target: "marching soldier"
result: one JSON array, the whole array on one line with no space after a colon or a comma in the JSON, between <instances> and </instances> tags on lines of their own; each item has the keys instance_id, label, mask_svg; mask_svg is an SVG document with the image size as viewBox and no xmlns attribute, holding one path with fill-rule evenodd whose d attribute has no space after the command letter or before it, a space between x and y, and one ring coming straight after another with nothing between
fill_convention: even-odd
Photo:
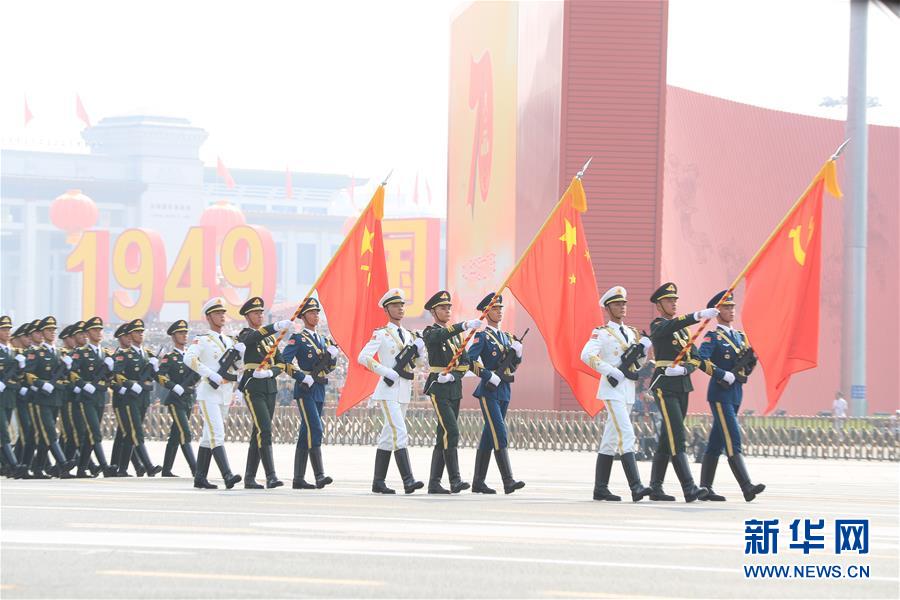
<instances>
[{"instance_id":1,"label":"marching soldier","mask_svg":"<svg viewBox=\"0 0 900 600\"><path fill-rule=\"evenodd\" d=\"M409 494L425 486L413 476L407 448L408 436L405 418L410 400L412 389L414 362L422 358L424 350L424 341L401 326L401 322L405 314L405 296L402 289L392 288L385 293L379 302L388 317L388 324L375 330L371 339L361 351L358 357L358 362L381 377L368 403L368 407L380 407L384 420L377 447L372 489L373 493L394 494L394 490L386 486L385 481L392 451L403 481L405 494ZM401 354L411 356L409 365L397 364Z\"/></svg>"},{"instance_id":2,"label":"marching soldier","mask_svg":"<svg viewBox=\"0 0 900 600\"><path fill-rule=\"evenodd\" d=\"M650 488L644 487L641 481L634 454L636 439L630 416L635 399L635 382L651 345L651 339L640 335L636 329L623 323L627 312L627 292L624 287L616 286L604 293L600 300L609 317L607 324L594 329L581 354L581 360L601 375L597 398L603 401L608 412L596 463L593 499L604 501L621 501L620 496L612 494L608 487L614 456L618 452L631 492L633 501L637 502L651 493Z\"/></svg>"},{"instance_id":3,"label":"marching soldier","mask_svg":"<svg viewBox=\"0 0 900 600\"><path fill-rule=\"evenodd\" d=\"M25 373L27 383L35 388L32 397L32 419L39 437L37 466L33 469L36 478L41 478L46 454L48 449L56 462L54 473L61 478L70 478L69 472L75 465L75 461L67 460L59 442L54 409L58 411L62 407L64 389L68 382L68 370L61 358L61 351L56 348L53 343L56 337L57 323L55 317L49 316L39 322L38 330L43 337L43 343L38 347L30 349L26 359Z\"/></svg>"},{"instance_id":4,"label":"marching soldier","mask_svg":"<svg viewBox=\"0 0 900 600\"><path fill-rule=\"evenodd\" d=\"M13 376L18 369L18 363L15 357L15 352L9 344L12 327L12 322L9 316L3 315L0 319L0 443L2 443L3 475L6 475L14 471L18 463L12 447L9 432L10 419L15 407L16 384Z\"/></svg>"},{"instance_id":5,"label":"marching soldier","mask_svg":"<svg viewBox=\"0 0 900 600\"><path fill-rule=\"evenodd\" d=\"M765 489L765 485L752 483L741 453L741 435L737 417L742 399L742 387L758 362L744 332L731 328L736 314L733 294L729 294L720 305L716 329L706 333L698 356L715 364L714 373L709 382L707 397L714 418L701 468L701 486L709 489L709 495L704 499L711 501L725 501L724 497L714 492L712 487L720 454L725 449L728 462L747 502L751 501ZM728 291L724 290L715 295L707 304L708 308L716 307Z\"/></svg>"},{"instance_id":6,"label":"marching soldier","mask_svg":"<svg viewBox=\"0 0 900 600\"><path fill-rule=\"evenodd\" d=\"M227 489L231 489L241 480L241 476L234 474L230 469L225 448L224 421L231 403L245 345L222 333L226 318L226 310L223 298L215 297L206 302L202 309L209 325L209 331L194 338L184 355L184 363L202 377L197 389L197 397L203 424L194 482L194 487L200 489L218 489L216 485L209 482L207 477L211 459L215 458Z\"/></svg>"},{"instance_id":7,"label":"marching soldier","mask_svg":"<svg viewBox=\"0 0 900 600\"><path fill-rule=\"evenodd\" d=\"M158 365L158 360L142 348L144 325L142 319L135 319L126 326L124 333L131 337L131 345L114 357L114 372L120 386L124 387L123 416L126 436L123 441L122 448L123 463L119 465L120 472L127 469L127 464L134 453L148 477L152 477L161 472L163 467L152 464L144 439L143 419L150 402L150 393L152 389L155 369Z\"/></svg>"},{"instance_id":8,"label":"marching soldier","mask_svg":"<svg viewBox=\"0 0 900 600\"><path fill-rule=\"evenodd\" d=\"M650 499L658 501L674 501L674 497L665 494L662 487L668 463L670 459L681 484L686 503L706 497L708 490L695 485L685 452L684 431L684 417L687 411L689 392L693 390L689 374L699 367L708 374L712 375L712 365L705 361L698 360L695 349L691 347L680 364L674 365L674 360L690 340L690 334L684 328L719 314L716 308L704 309L691 314L676 316L678 295L676 285L670 282L662 285L651 296L650 301L656 305L659 316L651 324L651 340L654 348L655 368L651 389L658 402L664 423L659 438L658 448L653 459L650 486L651 490Z\"/></svg>"},{"instance_id":9,"label":"marching soldier","mask_svg":"<svg viewBox=\"0 0 900 600\"><path fill-rule=\"evenodd\" d=\"M504 307L501 295L485 316L487 327L476 333L467 354L481 380L473 395L479 399L485 423L476 456L472 488L473 493L496 494L495 490L485 484L492 448L502 479L505 493L509 494L525 486L524 482L514 480L508 456L508 440L505 417L510 402L512 374L521 362L523 349L522 342L500 329ZM495 296L492 291L475 308L480 312L484 312Z\"/></svg>"},{"instance_id":10,"label":"marching soldier","mask_svg":"<svg viewBox=\"0 0 900 600\"><path fill-rule=\"evenodd\" d=\"M319 321L321 307L317 298L309 298L300 309L300 317L305 328L299 333L293 333L283 352L284 359L295 380L293 395L301 415L301 421L295 453L293 489L320 489L333 482L332 478L325 475L321 449L323 433L322 415L324 408L327 376L335 367L339 348L315 330ZM307 457L312 466L316 485L305 482ZM291 366L295 360L297 367Z\"/></svg>"},{"instance_id":11,"label":"marching soldier","mask_svg":"<svg viewBox=\"0 0 900 600\"><path fill-rule=\"evenodd\" d=\"M243 372L239 387L243 392L244 399L253 421L244 478L244 487L250 489L263 489L255 480L259 463L262 462L266 477L265 487L269 489L282 486L283 482L279 480L275 472L272 442L272 419L275 413L277 390L276 377L284 371L285 367L280 351L276 346L272 360L266 369L260 369L261 364L276 341L276 334L284 329L293 329L293 321L285 320L263 326L264 301L259 297L252 297L246 301L239 311L245 318L248 326L239 333L238 340L245 345Z\"/></svg>"},{"instance_id":12,"label":"marching soldier","mask_svg":"<svg viewBox=\"0 0 900 600\"><path fill-rule=\"evenodd\" d=\"M87 320L83 326L87 341L72 354L73 363L72 368L73 382L80 388L76 410L80 413L73 418L77 421L80 417L83 429L78 473L82 473L88 468L92 451L105 478L116 476L116 468L108 463L103 449L101 423L107 399L109 386L112 385L114 362L108 352L101 347L104 323L100 317L95 316Z\"/></svg>"},{"instance_id":13,"label":"marching soldier","mask_svg":"<svg viewBox=\"0 0 900 600\"><path fill-rule=\"evenodd\" d=\"M131 336L128 330L130 324L127 322L122 324L115 330L114 335L119 345L113 354L114 371L109 380L114 384L112 404L117 425L111 458L112 465L117 468L117 477L129 477L127 470L129 462L133 461L137 476L141 476L146 472L138 459L132 456L132 450L128 448L129 429L126 410L127 399L126 395L127 391L126 386L119 382L119 378L115 373L115 365L119 364L130 353L131 341Z\"/></svg>"},{"instance_id":14,"label":"marching soldier","mask_svg":"<svg viewBox=\"0 0 900 600\"><path fill-rule=\"evenodd\" d=\"M84 322L80 321L63 328L59 336L64 345L60 350L60 356L69 369L69 381L62 391L63 401L60 413L60 435L64 452L67 458L79 462L80 443L81 436L78 435L78 429L73 418L75 411L72 405L77 401L76 397L80 392L80 388L73 384L71 369L72 363L72 354L77 348L75 337L75 332L84 326Z\"/></svg>"},{"instance_id":15,"label":"marching soldier","mask_svg":"<svg viewBox=\"0 0 900 600\"><path fill-rule=\"evenodd\" d=\"M162 403L167 409L172 418L172 423L163 461L162 477L178 477L171 471L179 448L189 466L192 476L196 474L196 460L191 444L192 440L190 422L190 417L196 398L196 386L200 378L198 374L190 369L184 362L185 349L187 340L188 326L186 320L178 320L169 326L167 333L172 339L173 349L166 355L161 358L158 380L168 391Z\"/></svg>"},{"instance_id":16,"label":"marching soldier","mask_svg":"<svg viewBox=\"0 0 900 600\"><path fill-rule=\"evenodd\" d=\"M460 334L467 330L480 328L481 322L478 318L450 325L452 303L450 293L444 290L434 294L425 304L425 308L431 312L434 322L423 330L423 337L427 351L430 370L425 387L437 415L436 445L433 453L428 490L429 494L457 493L469 488L470 484L461 480L457 451L459 434L457 421L462 393L462 378L471 367L463 345L464 341ZM451 487L449 491L440 485L445 463ZM457 352L461 352L456 366L447 373L443 372L450 364Z\"/></svg>"},{"instance_id":17,"label":"marching soldier","mask_svg":"<svg viewBox=\"0 0 900 600\"><path fill-rule=\"evenodd\" d=\"M15 385L15 414L18 427L18 437L16 445L16 455L18 464L13 474L14 478L30 478L29 470L30 464L26 462L26 458L33 455L36 441L29 401L30 393L30 387L25 380L25 372L26 358L31 340L30 334L31 328L31 323L24 323L13 333L12 340L16 348L14 357L17 362L17 376L11 380Z\"/></svg>"}]
</instances>

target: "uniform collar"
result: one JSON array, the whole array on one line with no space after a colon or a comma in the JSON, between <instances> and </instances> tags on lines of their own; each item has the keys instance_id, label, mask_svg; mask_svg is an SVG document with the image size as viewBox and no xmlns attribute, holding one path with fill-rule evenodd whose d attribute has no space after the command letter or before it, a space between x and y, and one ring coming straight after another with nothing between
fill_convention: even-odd
<instances>
[{"instance_id":1,"label":"uniform collar","mask_svg":"<svg viewBox=\"0 0 900 600\"><path fill-rule=\"evenodd\" d=\"M52 351L56 351L57 350L51 343L50 345L47 341L41 343L41 346L46 348Z\"/></svg>"},{"instance_id":2,"label":"uniform collar","mask_svg":"<svg viewBox=\"0 0 900 600\"><path fill-rule=\"evenodd\" d=\"M617 329L620 327L627 328L627 326L624 322L620 324L615 322L611 320L610 319L607 323L607 327Z\"/></svg>"},{"instance_id":3,"label":"uniform collar","mask_svg":"<svg viewBox=\"0 0 900 600\"><path fill-rule=\"evenodd\" d=\"M311 329L307 327L304 327L302 331L307 332L315 337L317 335L317 331L315 329Z\"/></svg>"},{"instance_id":4,"label":"uniform collar","mask_svg":"<svg viewBox=\"0 0 900 600\"><path fill-rule=\"evenodd\" d=\"M717 323L717 328L723 329L726 333L730 334L734 333L734 329L732 327L725 325L719 323L718 325Z\"/></svg>"},{"instance_id":5,"label":"uniform collar","mask_svg":"<svg viewBox=\"0 0 900 600\"><path fill-rule=\"evenodd\" d=\"M88 347L92 349L97 355L101 354L101 351L100 347L90 343L88 343Z\"/></svg>"}]
</instances>

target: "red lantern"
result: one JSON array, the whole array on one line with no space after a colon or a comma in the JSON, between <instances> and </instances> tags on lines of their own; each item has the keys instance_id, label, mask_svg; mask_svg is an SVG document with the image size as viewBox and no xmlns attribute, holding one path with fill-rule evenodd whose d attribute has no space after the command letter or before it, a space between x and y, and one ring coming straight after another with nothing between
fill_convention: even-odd
<instances>
[{"instance_id":1,"label":"red lantern","mask_svg":"<svg viewBox=\"0 0 900 600\"><path fill-rule=\"evenodd\" d=\"M217 247L221 244L222 240L229 230L235 227L241 226L246 224L246 220L242 212L237 207L226 200L220 200L205 209L202 214L200 220L200 226L214 233Z\"/></svg>"},{"instance_id":2,"label":"red lantern","mask_svg":"<svg viewBox=\"0 0 900 600\"><path fill-rule=\"evenodd\" d=\"M96 224L98 217L98 209L93 200L76 189L70 189L55 199L50 207L50 219L56 227L66 232L67 236L66 241L71 244L77 243L83 231L88 230Z\"/></svg>"}]
</instances>

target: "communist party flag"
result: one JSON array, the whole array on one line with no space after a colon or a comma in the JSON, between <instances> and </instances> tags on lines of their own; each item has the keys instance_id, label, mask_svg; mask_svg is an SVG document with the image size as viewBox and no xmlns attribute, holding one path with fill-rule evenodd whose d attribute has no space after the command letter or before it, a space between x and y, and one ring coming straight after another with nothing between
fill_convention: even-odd
<instances>
[{"instance_id":1,"label":"communist party flag","mask_svg":"<svg viewBox=\"0 0 900 600\"><path fill-rule=\"evenodd\" d=\"M576 176L523 257L506 285L535 322L547 345L550 357L555 369L567 382L585 411L593 417L602 407L602 402L596 399L599 376L581 363L580 354L595 325L603 322L592 264L582 224L581 214L588 208L585 193L580 179Z\"/></svg>"},{"instance_id":2,"label":"communist party flag","mask_svg":"<svg viewBox=\"0 0 900 600\"><path fill-rule=\"evenodd\" d=\"M816 367L818 356L821 249L823 192L827 189L832 196L841 197L834 160L829 160L746 269L745 298L742 313L743 324L764 371L768 404L766 414L774 410L792 374Z\"/></svg>"},{"instance_id":3,"label":"communist party flag","mask_svg":"<svg viewBox=\"0 0 900 600\"><path fill-rule=\"evenodd\" d=\"M387 272L382 232L384 185L378 187L372 199L355 224L334 256L317 286L319 300L327 314L334 317L328 321L331 334L348 359L348 369L337 410L338 416L373 393L378 380L377 376L358 363L356 359L376 328L386 325L388 317L377 304L388 288Z\"/></svg>"}]
</instances>

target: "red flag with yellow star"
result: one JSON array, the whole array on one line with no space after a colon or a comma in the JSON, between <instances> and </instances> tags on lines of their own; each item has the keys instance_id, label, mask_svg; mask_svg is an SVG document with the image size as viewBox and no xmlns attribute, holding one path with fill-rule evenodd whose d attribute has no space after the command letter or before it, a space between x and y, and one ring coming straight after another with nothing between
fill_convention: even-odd
<instances>
[{"instance_id":1,"label":"red flag with yellow star","mask_svg":"<svg viewBox=\"0 0 900 600\"><path fill-rule=\"evenodd\" d=\"M594 273L580 215L587 210L586 196L580 179L575 178L523 257L506 285L535 322L545 341L555 370L567 381L578 401L587 413L593 416L602 408L602 402L596 399L598 375L585 367L580 358L582 348L591 335L593 327L603 322Z\"/></svg>"},{"instance_id":2,"label":"red flag with yellow star","mask_svg":"<svg viewBox=\"0 0 900 600\"><path fill-rule=\"evenodd\" d=\"M837 182L834 161L831 160L822 168L799 201L785 218L746 269L746 284L742 320L750 343L757 355L765 375L768 413L775 408L792 374L816 367L818 357L821 251L823 194L826 188L835 198L841 195Z\"/></svg>"},{"instance_id":3,"label":"red flag with yellow star","mask_svg":"<svg viewBox=\"0 0 900 600\"><path fill-rule=\"evenodd\" d=\"M388 288L387 272L382 232L382 223L384 199L384 187L380 186L336 253L317 287L319 300L328 318L328 325L333 338L348 358L348 369L337 410L338 416L372 394L379 378L355 360L376 329L387 324L386 313L378 306L378 302Z\"/></svg>"}]
</instances>

